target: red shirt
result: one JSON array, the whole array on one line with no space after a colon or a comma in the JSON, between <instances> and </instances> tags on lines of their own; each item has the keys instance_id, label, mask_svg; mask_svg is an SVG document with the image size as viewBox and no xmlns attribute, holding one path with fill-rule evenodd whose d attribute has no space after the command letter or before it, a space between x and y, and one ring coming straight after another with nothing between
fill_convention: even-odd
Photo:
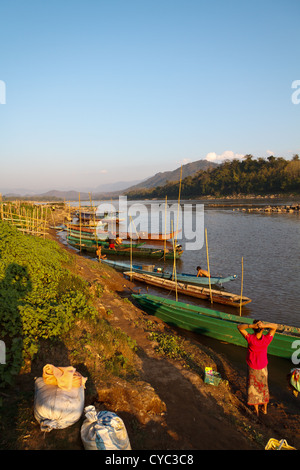
<instances>
[{"instance_id":1,"label":"red shirt","mask_svg":"<svg viewBox=\"0 0 300 470\"><path fill-rule=\"evenodd\" d=\"M267 349L269 345L273 339L273 336L269 334L264 335L264 333L260 339L257 338L255 334L249 334L245 337L248 343L248 348L246 361L249 367L253 369L259 370L264 368L268 364L267 353Z\"/></svg>"}]
</instances>

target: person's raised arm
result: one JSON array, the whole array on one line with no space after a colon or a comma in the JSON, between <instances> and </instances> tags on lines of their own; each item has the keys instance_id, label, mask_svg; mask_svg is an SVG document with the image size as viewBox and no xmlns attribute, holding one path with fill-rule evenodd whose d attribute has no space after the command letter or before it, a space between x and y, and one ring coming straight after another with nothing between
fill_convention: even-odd
<instances>
[{"instance_id":1,"label":"person's raised arm","mask_svg":"<svg viewBox=\"0 0 300 470\"><path fill-rule=\"evenodd\" d=\"M278 327L278 325L274 323L270 323L260 322L261 325L259 326L262 328L268 328L270 330L269 333L271 336L275 336L274 335Z\"/></svg>"},{"instance_id":2,"label":"person's raised arm","mask_svg":"<svg viewBox=\"0 0 300 470\"><path fill-rule=\"evenodd\" d=\"M246 337L248 334L248 332L246 331L248 328L252 328L252 326L248 324L238 324L237 329L238 327L239 332L246 338Z\"/></svg>"}]
</instances>

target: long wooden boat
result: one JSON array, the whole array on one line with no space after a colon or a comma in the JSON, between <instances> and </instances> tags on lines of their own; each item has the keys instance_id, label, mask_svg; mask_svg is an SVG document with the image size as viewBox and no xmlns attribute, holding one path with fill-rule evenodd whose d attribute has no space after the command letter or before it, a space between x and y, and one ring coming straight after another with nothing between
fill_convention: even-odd
<instances>
[{"instance_id":1,"label":"long wooden boat","mask_svg":"<svg viewBox=\"0 0 300 470\"><path fill-rule=\"evenodd\" d=\"M133 294L132 296L145 311L160 318L169 325L176 327L223 341L240 346L247 347L247 343L238 330L237 327L239 323L247 323L251 326L253 319L228 314L218 311L168 299L163 297L144 294ZM268 353L272 355L291 360L293 353L295 353L295 341L300 341L300 329L298 328L281 325L276 332L273 339L268 348Z\"/></svg>"},{"instance_id":2,"label":"long wooden boat","mask_svg":"<svg viewBox=\"0 0 300 470\"><path fill-rule=\"evenodd\" d=\"M94 221L114 222L118 224L121 220L125 220L119 217L118 212L115 213L115 215L108 215L108 213L105 213L101 214L95 211L81 211L77 210L79 211L75 211L75 216L79 219L86 222L96 220Z\"/></svg>"},{"instance_id":3,"label":"long wooden boat","mask_svg":"<svg viewBox=\"0 0 300 470\"><path fill-rule=\"evenodd\" d=\"M247 297L238 295L220 290L210 289L201 286L197 286L160 278L147 274L143 274L131 271L123 273L132 279L140 282L144 282L150 285L168 290L169 291L177 291L177 293L207 300L217 303L235 307L244 306L252 301Z\"/></svg>"},{"instance_id":4,"label":"long wooden boat","mask_svg":"<svg viewBox=\"0 0 300 470\"><path fill-rule=\"evenodd\" d=\"M105 230L108 224L107 223L103 223L99 221L100 222L95 224L91 222L87 224L83 224L71 223L67 224L66 226L68 230L85 232L90 233L95 233L95 231L104 230Z\"/></svg>"},{"instance_id":5,"label":"long wooden boat","mask_svg":"<svg viewBox=\"0 0 300 470\"><path fill-rule=\"evenodd\" d=\"M107 248L109 247L109 242L106 240L97 239L97 240L93 238L85 238L83 235L81 238L77 236L76 237L68 235L67 237L67 241L70 242L76 243L80 243L80 242L90 246L95 246L100 245ZM121 243L117 245L116 245L119 249L124 248L130 248L130 244L129 242L127 243ZM131 247L136 248L144 245L144 243L133 243Z\"/></svg>"},{"instance_id":6,"label":"long wooden boat","mask_svg":"<svg viewBox=\"0 0 300 470\"><path fill-rule=\"evenodd\" d=\"M172 239L177 236L181 229L175 231L164 234L160 233L150 233L142 231L132 232L119 232L121 231L112 232L112 235L116 237L118 236L123 239L130 240L139 240L163 243L166 241L169 245ZM108 227L108 219L103 219L95 224L90 221L88 225L84 225L76 223L68 224L67 227L69 230L82 232L102 234L102 230L107 232L111 232Z\"/></svg>"},{"instance_id":7,"label":"long wooden boat","mask_svg":"<svg viewBox=\"0 0 300 470\"><path fill-rule=\"evenodd\" d=\"M81 239L92 240L97 240L108 241L109 237L109 233L108 232L92 233L81 231L83 232L70 230L66 233L68 233L68 236L75 238Z\"/></svg>"},{"instance_id":8,"label":"long wooden boat","mask_svg":"<svg viewBox=\"0 0 300 470\"><path fill-rule=\"evenodd\" d=\"M156 258L160 259L164 257L164 250L158 249L159 250L148 248L143 247L131 248L129 244L129 247L120 249L116 248L115 250L102 247L101 252L103 254L107 254L113 256L122 256L129 257L131 252L133 257ZM97 246L78 242L68 241L70 245L79 250L87 252L91 254L96 255ZM174 259L174 256L177 260L182 255L183 251L178 249L174 252L170 251L165 254L166 259Z\"/></svg>"},{"instance_id":9,"label":"long wooden boat","mask_svg":"<svg viewBox=\"0 0 300 470\"><path fill-rule=\"evenodd\" d=\"M133 264L132 266L128 263L123 262L119 261L109 260L104 260L105 263L113 267L122 271L127 271L131 270L138 273L146 274L150 274L157 277L165 279L173 280L174 278L173 273L169 272L165 272L163 268L155 267L155 265L143 265ZM197 277L197 275L190 274L186 273L177 273L176 275L177 281L192 284L209 286L209 278L205 277ZM237 275L233 275L226 277L210 277L210 281L211 285L216 286L220 286L226 283L237 279Z\"/></svg>"},{"instance_id":10,"label":"long wooden boat","mask_svg":"<svg viewBox=\"0 0 300 470\"><path fill-rule=\"evenodd\" d=\"M181 229L179 229L174 231L166 233L149 233L144 231L132 232L128 232L127 234L127 238L133 238L133 239L137 238L145 240L158 241L166 241L171 240L177 236L181 231Z\"/></svg>"}]
</instances>

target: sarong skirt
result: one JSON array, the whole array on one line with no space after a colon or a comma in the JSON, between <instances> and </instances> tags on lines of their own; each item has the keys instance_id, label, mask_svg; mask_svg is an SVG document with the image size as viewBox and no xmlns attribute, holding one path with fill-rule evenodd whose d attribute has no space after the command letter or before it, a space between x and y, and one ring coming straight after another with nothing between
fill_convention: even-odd
<instances>
[{"instance_id":1,"label":"sarong skirt","mask_svg":"<svg viewBox=\"0 0 300 470\"><path fill-rule=\"evenodd\" d=\"M257 370L253 369L248 366L247 383L247 389L248 397L247 401L248 405L257 405L264 404L269 402L268 374L267 366L263 369Z\"/></svg>"}]
</instances>

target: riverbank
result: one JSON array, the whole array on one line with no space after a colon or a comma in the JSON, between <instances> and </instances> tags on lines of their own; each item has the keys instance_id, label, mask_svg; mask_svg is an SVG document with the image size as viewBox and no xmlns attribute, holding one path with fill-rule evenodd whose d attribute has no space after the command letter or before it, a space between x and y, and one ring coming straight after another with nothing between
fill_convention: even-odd
<instances>
[{"instance_id":1,"label":"riverbank","mask_svg":"<svg viewBox=\"0 0 300 470\"><path fill-rule=\"evenodd\" d=\"M250 450L263 449L270 438L286 439L290 445L300 449L298 401L291 392L288 400L284 402L271 390L271 399L268 415L260 415L258 419L246 405L246 378L243 372L236 368L221 354L217 354L209 347L175 333L158 319L149 316L132 303L131 293L135 290L135 285L112 269L77 253L72 270L86 280L93 290L96 285L101 286L101 295L94 301L98 314L115 329L126 333L137 346L134 376L106 375L96 367L99 351L87 338L93 334L81 321L55 348L45 344L35 361L26 365L12 389L2 395L5 413L1 423L1 448L36 450L83 449L80 437L81 420L74 425L63 430L55 430L48 434L42 433L33 415L34 377L38 376L46 363L60 365L74 354L74 344L78 345L77 352L82 360L76 362L77 370L88 377L85 400L87 405L94 404L97 410L108 409L116 412L123 420L127 429L132 448L136 450L210 450L219 449ZM217 387L204 383L204 369L207 365L220 372L223 382ZM73 250L59 242L55 230L49 230L49 238L55 240L65 250L75 254Z\"/></svg>"}]
</instances>

